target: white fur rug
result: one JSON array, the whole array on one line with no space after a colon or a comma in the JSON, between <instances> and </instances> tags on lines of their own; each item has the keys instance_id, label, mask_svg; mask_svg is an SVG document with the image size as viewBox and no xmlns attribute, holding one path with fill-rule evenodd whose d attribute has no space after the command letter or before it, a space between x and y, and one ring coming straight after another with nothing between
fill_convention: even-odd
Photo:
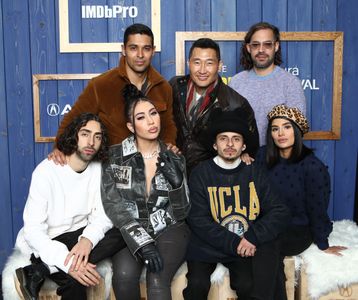
<instances>
[{"instance_id":1,"label":"white fur rug","mask_svg":"<svg viewBox=\"0 0 358 300\"><path fill-rule=\"evenodd\" d=\"M30 257L25 255L15 248L9 258L8 258L2 273L2 278L3 300L21 300L15 288L14 279L16 269L30 264ZM97 266L98 271L104 279L106 288L106 299L109 297L111 285L112 275L112 265L110 260L107 259L100 262ZM56 284L52 281L46 280L43 287L45 289L52 289Z\"/></svg>"},{"instance_id":2,"label":"white fur rug","mask_svg":"<svg viewBox=\"0 0 358 300\"><path fill-rule=\"evenodd\" d=\"M343 252L341 257L324 253L323 251L319 250L317 246L313 244L299 256L295 256L295 267L297 271L304 262L306 266L306 272L308 279L308 293L312 299L316 299L321 296L337 289L337 286L345 286L358 282L358 226L353 221L347 220L333 222L333 231L330 235L329 242L331 246L335 245L346 246L348 249ZM224 276L228 273L228 269L219 263L211 276L211 282L219 284L222 283ZM181 271L186 271L186 267Z\"/></svg>"},{"instance_id":3,"label":"white fur rug","mask_svg":"<svg viewBox=\"0 0 358 300\"><path fill-rule=\"evenodd\" d=\"M337 286L346 286L358 282L358 227L353 221L347 220L333 222L333 232L330 234L329 241L330 246L338 245L348 247L348 249L342 252L343 256L338 256L327 254L320 250L316 245L312 245L305 251L301 255L302 259L306 266L306 272L308 279L308 292L311 298L316 299L325 294L337 289Z\"/></svg>"},{"instance_id":4,"label":"white fur rug","mask_svg":"<svg viewBox=\"0 0 358 300\"><path fill-rule=\"evenodd\" d=\"M333 222L333 231L329 238L330 245L339 245L349 247L343 253L342 257L327 254L320 250L315 245L311 245L308 249L299 256L295 257L296 271L300 268L301 264L305 262L308 281L308 293L312 299L316 299L325 294L337 289L337 286L345 286L358 282L358 227L353 221L347 220ZM3 295L5 300L18 300L19 298L14 286L14 273L16 268L29 264L29 258L22 255L16 248L8 260L3 271L2 278ZM110 261L106 260L102 266L102 262L98 267L101 274L105 274L105 281L107 289L107 296L111 285L112 270ZM221 284L226 273L228 275L228 269L219 263L211 276L211 282L215 284ZM187 272L187 267L185 262L178 270L175 277ZM141 278L144 282L145 269Z\"/></svg>"}]
</instances>

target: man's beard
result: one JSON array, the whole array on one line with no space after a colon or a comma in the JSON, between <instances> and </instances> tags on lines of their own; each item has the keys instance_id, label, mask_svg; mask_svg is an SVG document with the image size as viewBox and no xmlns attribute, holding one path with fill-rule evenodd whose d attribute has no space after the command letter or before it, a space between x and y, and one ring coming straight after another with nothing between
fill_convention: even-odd
<instances>
[{"instance_id":1,"label":"man's beard","mask_svg":"<svg viewBox=\"0 0 358 300\"><path fill-rule=\"evenodd\" d=\"M221 157L223 160L228 162L232 162L238 159L239 158L241 153L240 154L236 152L236 153L230 156L228 155L224 155Z\"/></svg>"},{"instance_id":2,"label":"man's beard","mask_svg":"<svg viewBox=\"0 0 358 300\"><path fill-rule=\"evenodd\" d=\"M269 67L273 64L274 60L274 57L269 58L265 63L260 63L255 59L253 59L253 65L258 69L265 69Z\"/></svg>"},{"instance_id":3,"label":"man's beard","mask_svg":"<svg viewBox=\"0 0 358 300\"><path fill-rule=\"evenodd\" d=\"M81 150L77 149L76 152L77 157L83 161L84 162L89 162L94 158L97 153L98 152L93 149L95 148L89 148L95 151L91 154L86 154Z\"/></svg>"},{"instance_id":4,"label":"man's beard","mask_svg":"<svg viewBox=\"0 0 358 300\"><path fill-rule=\"evenodd\" d=\"M223 160L228 162L232 162L238 159L240 156L233 156L231 157L222 157Z\"/></svg>"}]
</instances>

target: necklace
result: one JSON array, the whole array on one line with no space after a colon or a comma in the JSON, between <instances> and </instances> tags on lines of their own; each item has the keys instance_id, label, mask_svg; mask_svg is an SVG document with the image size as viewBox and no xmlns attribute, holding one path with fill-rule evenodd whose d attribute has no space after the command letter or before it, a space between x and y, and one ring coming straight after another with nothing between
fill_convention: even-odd
<instances>
[{"instance_id":1,"label":"necklace","mask_svg":"<svg viewBox=\"0 0 358 300\"><path fill-rule=\"evenodd\" d=\"M158 144L158 148L155 150L150 154L144 154L142 153L143 160L144 159L151 159L157 156L160 149L159 150L159 146Z\"/></svg>"}]
</instances>

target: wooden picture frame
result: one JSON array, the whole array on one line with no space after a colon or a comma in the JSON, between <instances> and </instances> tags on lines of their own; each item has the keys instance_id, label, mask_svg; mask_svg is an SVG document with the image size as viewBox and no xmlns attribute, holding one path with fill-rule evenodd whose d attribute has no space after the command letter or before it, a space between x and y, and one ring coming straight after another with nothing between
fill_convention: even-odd
<instances>
[{"instance_id":1,"label":"wooden picture frame","mask_svg":"<svg viewBox=\"0 0 358 300\"><path fill-rule=\"evenodd\" d=\"M51 81L68 80L88 80L94 77L100 75L96 73L86 73L84 74L35 74L32 76L33 80L33 102L34 120L34 124L35 142L53 142L55 139L55 137L46 136L42 136L41 132L40 105L40 81L48 81L53 80Z\"/></svg>"},{"instance_id":2,"label":"wooden picture frame","mask_svg":"<svg viewBox=\"0 0 358 300\"><path fill-rule=\"evenodd\" d=\"M60 53L72 53L95 52L121 52L121 47L123 43L71 43L69 33L69 0L59 0L59 25ZM156 53L161 51L161 0L151 0L151 28L155 37Z\"/></svg>"},{"instance_id":3,"label":"wooden picture frame","mask_svg":"<svg viewBox=\"0 0 358 300\"><path fill-rule=\"evenodd\" d=\"M331 131L310 131L303 137L307 140L336 140L340 139L341 133L341 118L342 96L342 77L343 55L343 32L280 32L281 41L333 41L334 54L332 83L333 85ZM245 32L176 32L176 75L184 75L185 71L185 42L190 41L194 41L200 38L206 37L218 41L242 41L247 33Z\"/></svg>"}]
</instances>

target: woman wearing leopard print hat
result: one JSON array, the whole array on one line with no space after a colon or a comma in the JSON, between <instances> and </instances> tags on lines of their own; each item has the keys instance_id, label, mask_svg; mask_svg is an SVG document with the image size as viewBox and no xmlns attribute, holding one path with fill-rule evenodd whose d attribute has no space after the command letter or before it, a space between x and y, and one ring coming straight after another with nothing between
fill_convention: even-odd
<instances>
[{"instance_id":1,"label":"woman wearing leopard print hat","mask_svg":"<svg viewBox=\"0 0 358 300\"><path fill-rule=\"evenodd\" d=\"M309 128L307 120L300 110L282 105L276 105L268 114L268 124L266 140L266 145L260 149L256 157L256 162L267 169L273 184L281 193L291 211L292 220L290 225L280 239L281 244L282 262L281 267L283 271L283 256L296 255L307 249L314 242L321 251L340 256L345 247L339 246L329 246L328 237L332 230L332 223L327 213L330 195L330 177L326 167L314 154L312 150L303 144L303 135L308 132ZM284 275L279 280L276 299L286 299Z\"/></svg>"}]
</instances>

